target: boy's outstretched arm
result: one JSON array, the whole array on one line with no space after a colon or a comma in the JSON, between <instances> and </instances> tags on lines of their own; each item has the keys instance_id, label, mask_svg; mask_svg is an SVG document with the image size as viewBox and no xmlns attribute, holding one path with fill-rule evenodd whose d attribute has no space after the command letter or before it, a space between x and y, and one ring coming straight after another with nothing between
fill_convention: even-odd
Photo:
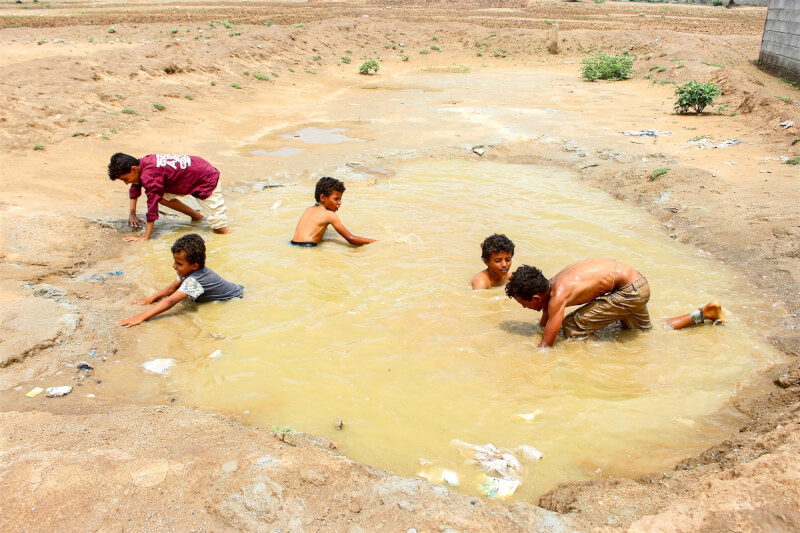
<instances>
[{"instance_id":1,"label":"boy's outstretched arm","mask_svg":"<svg viewBox=\"0 0 800 533\"><path fill-rule=\"evenodd\" d=\"M356 236L347 230L340 221L339 217L334 214L330 222L329 222L340 235L350 244L358 246L375 242L375 239Z\"/></svg>"},{"instance_id":2,"label":"boy's outstretched arm","mask_svg":"<svg viewBox=\"0 0 800 533\"><path fill-rule=\"evenodd\" d=\"M117 325L127 327L135 326L169 309L188 296L180 291L174 291L171 295L157 303L147 310L137 315L117 322Z\"/></svg>"},{"instance_id":3,"label":"boy's outstretched arm","mask_svg":"<svg viewBox=\"0 0 800 533\"><path fill-rule=\"evenodd\" d=\"M162 299L173 294L180 286L181 282L179 279L176 279L166 287L152 296L147 298L141 299L135 299L130 301L129 303L137 305L148 305L157 302Z\"/></svg>"},{"instance_id":4,"label":"boy's outstretched arm","mask_svg":"<svg viewBox=\"0 0 800 533\"><path fill-rule=\"evenodd\" d=\"M136 216L136 212L137 200L136 198L130 198L130 205L128 221L129 226L138 228L141 227L143 221Z\"/></svg>"}]
</instances>

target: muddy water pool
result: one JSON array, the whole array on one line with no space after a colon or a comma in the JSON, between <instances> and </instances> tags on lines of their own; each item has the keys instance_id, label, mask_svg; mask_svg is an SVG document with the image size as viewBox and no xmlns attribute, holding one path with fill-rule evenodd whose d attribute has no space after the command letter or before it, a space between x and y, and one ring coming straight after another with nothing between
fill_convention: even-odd
<instances>
[{"instance_id":1,"label":"muddy water pool","mask_svg":"<svg viewBox=\"0 0 800 533\"><path fill-rule=\"evenodd\" d=\"M298 249L288 244L301 211L313 202L313 183L275 188L228 200L234 234L213 236L204 225L172 224L174 231L142 246L123 269L141 272L141 291L148 295L173 279L169 246L181 234L196 230L207 239L209 266L224 277L247 286L244 300L180 307L137 328L141 360L169 356L177 361L167 377L148 375L144 381L178 396L182 403L233 415L252 426L290 425L294 430L329 436L349 458L408 476L424 473L437 479L444 468L458 475L458 490L478 495L479 468L466 464L451 440L502 447L533 446L544 454L540 462L522 460L522 482L514 497L530 500L561 482L613 475L634 475L665 468L723 438L736 426L737 414L725 405L746 380L779 357L755 333L769 312L736 272L698 251L670 240L651 216L571 178L567 172L548 168L450 160L407 163L398 167L394 178L369 186L350 181L339 216L354 234L380 239L377 243L353 249L332 228L316 249ZM647 333L607 329L587 342L568 342L560 337L554 349L539 351L539 313L523 309L498 290L468 291L469 279L482 268L479 243L492 232L505 233L517 244L513 268L525 263L540 266L549 277L569 263L589 257L614 257L639 269L651 284L650 312L656 327ZM711 299L720 299L730 314L730 325L667 331L660 327L661 319L687 312ZM341 431L333 427L337 416L345 423ZM222 357L207 357L218 349Z\"/></svg>"}]
</instances>

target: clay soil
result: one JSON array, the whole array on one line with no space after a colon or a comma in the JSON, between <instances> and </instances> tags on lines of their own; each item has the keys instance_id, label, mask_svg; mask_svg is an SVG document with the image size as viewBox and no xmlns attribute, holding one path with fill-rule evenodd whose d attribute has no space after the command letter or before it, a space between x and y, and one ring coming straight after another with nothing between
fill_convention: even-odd
<instances>
[{"instance_id":1,"label":"clay soil","mask_svg":"<svg viewBox=\"0 0 800 533\"><path fill-rule=\"evenodd\" d=\"M800 531L800 310L799 288L800 167L787 163L800 155L800 91L756 66L766 9L609 2L508 1L258 2L85 3L74 1L25 3L0 5L0 142L3 158L0 168L2 334L0 340L0 526L3 531L69 530L138 531L605 531ZM264 184L311 183L321 174L356 160L367 184L391 175L391 161L404 158L476 158L474 145L484 145L484 160L568 167L589 184L653 213L670 236L703 250L740 272L772 313L772 320L753 326L753 334L766 338L783 354L767 372L744 383L730 406L748 419L729 438L667 470L632 479L609 477L559 486L535 501L504 503L459 494L418 479L406 479L348 459L327 439L297 433L280 440L270 428L248 427L232 417L181 404L179 391L158 385L137 366L148 356L136 350L137 338L147 334L147 324L130 330L116 327L114 321L131 313L126 301L141 291L133 271L101 281L91 276L115 270L115 261L136 249L121 239L127 207L126 191L104 177L110 154L189 153L205 156L224 171L226 200L232 206L245 194L269 194ZM340 127L371 142L354 149L340 146L307 151L303 158L255 158L241 147L280 148L280 134L307 126ZM535 126L443 118L435 110L462 106L546 110L558 117L536 131L512 134ZM589 83L579 77L580 60L596 51L636 56L632 80ZM715 81L724 93L702 116L675 115L672 109L674 82ZM419 103L423 91L404 91L404 102L386 100L424 72L454 75L453 86L443 101ZM504 83L522 74L542 80L527 97L505 100ZM72 384L74 392L63 398L25 397L32 388ZM737 138L740 145L702 150L688 141L702 136L714 143ZM674 132L657 139L621 136L618 131L652 129ZM378 75L358 75L361 58L381 56ZM481 96L467 91L477 74L492 81ZM553 24L558 24L558 55L546 51ZM668 173L650 180L655 168L668 167ZM91 372L75 368L84 359L94 368ZM127 386L113 385L121 374Z\"/></svg>"}]
</instances>

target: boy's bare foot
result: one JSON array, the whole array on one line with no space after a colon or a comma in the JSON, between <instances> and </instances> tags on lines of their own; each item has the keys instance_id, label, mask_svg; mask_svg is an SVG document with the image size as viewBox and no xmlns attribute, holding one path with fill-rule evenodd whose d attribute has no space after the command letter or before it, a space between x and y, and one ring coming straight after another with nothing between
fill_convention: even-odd
<instances>
[{"instance_id":1,"label":"boy's bare foot","mask_svg":"<svg viewBox=\"0 0 800 533\"><path fill-rule=\"evenodd\" d=\"M702 309L704 318L711 320L715 323L725 323L726 317L724 312L719 302L717 301L711 301L701 308Z\"/></svg>"},{"instance_id":2,"label":"boy's bare foot","mask_svg":"<svg viewBox=\"0 0 800 533\"><path fill-rule=\"evenodd\" d=\"M213 232L219 234L227 234L231 232L230 228L226 227L222 227L224 228L217 228L213 229Z\"/></svg>"}]
</instances>

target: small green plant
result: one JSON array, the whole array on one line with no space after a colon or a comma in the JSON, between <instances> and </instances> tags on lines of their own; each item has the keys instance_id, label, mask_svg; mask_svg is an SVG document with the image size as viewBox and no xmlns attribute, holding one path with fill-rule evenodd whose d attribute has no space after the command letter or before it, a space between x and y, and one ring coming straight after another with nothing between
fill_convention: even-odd
<instances>
[{"instance_id":1,"label":"small green plant","mask_svg":"<svg viewBox=\"0 0 800 533\"><path fill-rule=\"evenodd\" d=\"M270 72L270 73L273 77L277 78L281 77L275 72Z\"/></svg>"},{"instance_id":2,"label":"small green plant","mask_svg":"<svg viewBox=\"0 0 800 533\"><path fill-rule=\"evenodd\" d=\"M166 109L165 106L159 103L156 103L152 104L155 110L160 111L162 111Z\"/></svg>"},{"instance_id":3,"label":"small green plant","mask_svg":"<svg viewBox=\"0 0 800 533\"><path fill-rule=\"evenodd\" d=\"M245 71L244 70L243 75L248 76L246 75L250 75L250 72L249 71Z\"/></svg>"},{"instance_id":4,"label":"small green plant","mask_svg":"<svg viewBox=\"0 0 800 533\"><path fill-rule=\"evenodd\" d=\"M367 75L371 72L377 73L379 69L379 63L373 59L369 59L360 66L359 71L360 74Z\"/></svg>"},{"instance_id":5,"label":"small green plant","mask_svg":"<svg viewBox=\"0 0 800 533\"><path fill-rule=\"evenodd\" d=\"M724 68L724 66L720 64L710 63L712 62L701 61L701 63L706 65L711 66L718 68Z\"/></svg>"},{"instance_id":6,"label":"small green plant","mask_svg":"<svg viewBox=\"0 0 800 533\"><path fill-rule=\"evenodd\" d=\"M45 150L45 148L44 146L40 144L37 144L33 146L33 150L37 151L41 150Z\"/></svg>"},{"instance_id":7,"label":"small green plant","mask_svg":"<svg viewBox=\"0 0 800 533\"><path fill-rule=\"evenodd\" d=\"M293 73L295 72L293 68L287 68L288 71Z\"/></svg>"},{"instance_id":8,"label":"small green plant","mask_svg":"<svg viewBox=\"0 0 800 533\"><path fill-rule=\"evenodd\" d=\"M800 164L800 157L793 157L795 158L788 159L786 162L787 164L795 166L799 164Z\"/></svg>"},{"instance_id":9,"label":"small green plant","mask_svg":"<svg viewBox=\"0 0 800 533\"><path fill-rule=\"evenodd\" d=\"M437 38L439 37L434 35L432 38L433 41L438 41L439 39Z\"/></svg>"},{"instance_id":10,"label":"small green plant","mask_svg":"<svg viewBox=\"0 0 800 533\"><path fill-rule=\"evenodd\" d=\"M691 110L698 114L702 114L704 108L712 104L715 99L721 94L720 87L713 83L691 81L676 87L675 92L676 99L674 108L677 113L686 113Z\"/></svg>"},{"instance_id":11,"label":"small green plant","mask_svg":"<svg viewBox=\"0 0 800 533\"><path fill-rule=\"evenodd\" d=\"M606 0L593 0L595 4L596 3L605 3Z\"/></svg>"},{"instance_id":12,"label":"small green plant","mask_svg":"<svg viewBox=\"0 0 800 533\"><path fill-rule=\"evenodd\" d=\"M72 137L78 137L87 136L87 134L83 132L77 131L72 134Z\"/></svg>"},{"instance_id":13,"label":"small green plant","mask_svg":"<svg viewBox=\"0 0 800 533\"><path fill-rule=\"evenodd\" d=\"M125 114L129 114L134 115L138 113L134 110L129 108L125 108L120 111Z\"/></svg>"},{"instance_id":14,"label":"small green plant","mask_svg":"<svg viewBox=\"0 0 800 533\"><path fill-rule=\"evenodd\" d=\"M601 52L599 52L591 57L583 59L582 76L590 81L594 81L598 79L617 80L621 80L629 78L633 72L633 58L622 56L609 56Z\"/></svg>"},{"instance_id":15,"label":"small green plant","mask_svg":"<svg viewBox=\"0 0 800 533\"><path fill-rule=\"evenodd\" d=\"M237 83L232 83L231 86L232 87L236 89L241 89L242 87Z\"/></svg>"},{"instance_id":16,"label":"small green plant","mask_svg":"<svg viewBox=\"0 0 800 533\"><path fill-rule=\"evenodd\" d=\"M215 81L211 81L210 84L212 86L216 86L217 82Z\"/></svg>"},{"instance_id":17,"label":"small green plant","mask_svg":"<svg viewBox=\"0 0 800 533\"><path fill-rule=\"evenodd\" d=\"M345 50L345 53L348 54L352 54L354 53L350 50Z\"/></svg>"},{"instance_id":18,"label":"small green plant","mask_svg":"<svg viewBox=\"0 0 800 533\"><path fill-rule=\"evenodd\" d=\"M793 146L799 142L800 142L800 137L793 139L792 143L790 144Z\"/></svg>"},{"instance_id":19,"label":"small green plant","mask_svg":"<svg viewBox=\"0 0 800 533\"><path fill-rule=\"evenodd\" d=\"M309 74L315 75L317 73L314 71L309 69L305 69L304 71Z\"/></svg>"},{"instance_id":20,"label":"small green plant","mask_svg":"<svg viewBox=\"0 0 800 533\"><path fill-rule=\"evenodd\" d=\"M81 118L78 119L77 122L82 123L86 121L86 119L81 117Z\"/></svg>"},{"instance_id":21,"label":"small green plant","mask_svg":"<svg viewBox=\"0 0 800 533\"><path fill-rule=\"evenodd\" d=\"M409 60L409 56L407 55L403 55L402 54L401 59L404 62L408 62Z\"/></svg>"},{"instance_id":22,"label":"small green plant","mask_svg":"<svg viewBox=\"0 0 800 533\"><path fill-rule=\"evenodd\" d=\"M420 50L419 53L423 55L427 55L431 53L430 52L429 50Z\"/></svg>"},{"instance_id":23,"label":"small green plant","mask_svg":"<svg viewBox=\"0 0 800 533\"><path fill-rule=\"evenodd\" d=\"M684 61L687 59L683 58L674 58L669 60L669 61L673 62Z\"/></svg>"},{"instance_id":24,"label":"small green plant","mask_svg":"<svg viewBox=\"0 0 800 533\"><path fill-rule=\"evenodd\" d=\"M341 56L341 61L346 64L352 63L351 62L351 58L348 56Z\"/></svg>"},{"instance_id":25,"label":"small green plant","mask_svg":"<svg viewBox=\"0 0 800 533\"><path fill-rule=\"evenodd\" d=\"M261 74L257 73L253 73L253 77L256 79L263 81L267 81L272 82L272 79L268 76Z\"/></svg>"},{"instance_id":26,"label":"small green plant","mask_svg":"<svg viewBox=\"0 0 800 533\"><path fill-rule=\"evenodd\" d=\"M652 181L656 180L659 177L667 173L670 169L666 167L662 167L656 169L652 172L650 177L649 180Z\"/></svg>"},{"instance_id":27,"label":"small green plant","mask_svg":"<svg viewBox=\"0 0 800 533\"><path fill-rule=\"evenodd\" d=\"M116 134L117 132L118 131L114 128L112 128L109 130L112 134Z\"/></svg>"},{"instance_id":28,"label":"small green plant","mask_svg":"<svg viewBox=\"0 0 800 533\"><path fill-rule=\"evenodd\" d=\"M435 45L430 47L432 49L430 50L439 51L440 53L441 49L437 46Z\"/></svg>"},{"instance_id":29,"label":"small green plant","mask_svg":"<svg viewBox=\"0 0 800 533\"><path fill-rule=\"evenodd\" d=\"M287 425L283 425L281 426L273 426L273 429L282 442L286 442L285 441L286 436L295 433L291 426Z\"/></svg>"},{"instance_id":30,"label":"small green plant","mask_svg":"<svg viewBox=\"0 0 800 533\"><path fill-rule=\"evenodd\" d=\"M544 24L549 26L553 24L553 22L549 20L543 20Z\"/></svg>"},{"instance_id":31,"label":"small green plant","mask_svg":"<svg viewBox=\"0 0 800 533\"><path fill-rule=\"evenodd\" d=\"M312 55L312 60L316 62L320 62L322 59L323 58L319 55L314 55L313 57Z\"/></svg>"},{"instance_id":32,"label":"small green plant","mask_svg":"<svg viewBox=\"0 0 800 533\"><path fill-rule=\"evenodd\" d=\"M668 55L667 53L662 53L658 56L660 57L664 57Z\"/></svg>"},{"instance_id":33,"label":"small green plant","mask_svg":"<svg viewBox=\"0 0 800 533\"><path fill-rule=\"evenodd\" d=\"M110 34L116 33L116 31L114 27L111 27L108 31L108 33L112 33Z\"/></svg>"},{"instance_id":34,"label":"small green plant","mask_svg":"<svg viewBox=\"0 0 800 533\"><path fill-rule=\"evenodd\" d=\"M789 104L793 104L793 100L787 97L781 96L779 96L775 97L782 101Z\"/></svg>"},{"instance_id":35,"label":"small green plant","mask_svg":"<svg viewBox=\"0 0 800 533\"><path fill-rule=\"evenodd\" d=\"M175 34L178 33L179 30L177 28L174 28L171 30L171 34Z\"/></svg>"},{"instance_id":36,"label":"small green plant","mask_svg":"<svg viewBox=\"0 0 800 533\"><path fill-rule=\"evenodd\" d=\"M188 100L194 100L194 99L193 95L189 94L185 94L184 97L185 98Z\"/></svg>"},{"instance_id":37,"label":"small green plant","mask_svg":"<svg viewBox=\"0 0 800 533\"><path fill-rule=\"evenodd\" d=\"M724 5L723 4L723 0L713 0L712 5L712 6L716 7Z\"/></svg>"},{"instance_id":38,"label":"small green plant","mask_svg":"<svg viewBox=\"0 0 800 533\"><path fill-rule=\"evenodd\" d=\"M231 28L232 24L227 20L225 20L221 22L221 23L226 29Z\"/></svg>"},{"instance_id":39,"label":"small green plant","mask_svg":"<svg viewBox=\"0 0 800 533\"><path fill-rule=\"evenodd\" d=\"M119 99L124 99L124 96L120 94L115 94L114 96Z\"/></svg>"},{"instance_id":40,"label":"small green plant","mask_svg":"<svg viewBox=\"0 0 800 533\"><path fill-rule=\"evenodd\" d=\"M492 53L493 58L494 57L498 57L503 58L507 57L508 53L507 51L503 49L499 49Z\"/></svg>"},{"instance_id":41,"label":"small green plant","mask_svg":"<svg viewBox=\"0 0 800 533\"><path fill-rule=\"evenodd\" d=\"M659 67L656 72L659 73L663 72L667 70L665 67Z\"/></svg>"}]
</instances>

